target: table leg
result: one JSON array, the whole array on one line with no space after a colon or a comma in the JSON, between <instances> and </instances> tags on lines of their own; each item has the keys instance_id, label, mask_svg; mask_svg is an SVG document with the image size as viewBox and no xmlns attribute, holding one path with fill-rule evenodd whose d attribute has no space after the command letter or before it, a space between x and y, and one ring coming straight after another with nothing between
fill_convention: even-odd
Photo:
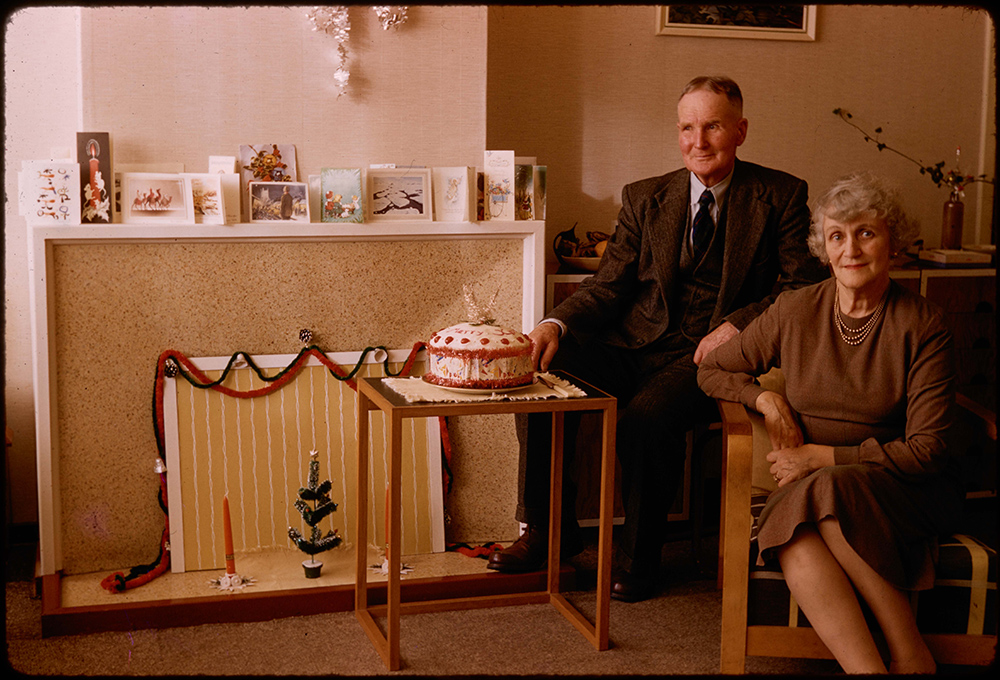
<instances>
[{"instance_id":1,"label":"table leg","mask_svg":"<svg viewBox=\"0 0 1000 680\"><path fill-rule=\"evenodd\" d=\"M355 540L356 550L355 613L360 624L389 670L399 670L399 572L398 555L399 551L398 536L399 485L395 483L396 495L396 532L397 540L394 551L390 534L388 597L388 632L384 635L377 625L368 602L367 575L368 517L370 497L368 489L369 481L368 467L370 458L368 445L369 433L369 414L373 409L371 401L360 388L357 392L358 402L358 416L357 433L358 449L356 499L357 507ZM388 472L390 481L394 471L398 474L399 448L398 439L390 439L394 444L390 461L395 460L395 465L390 464ZM395 581L395 599L393 599L392 558L394 552L396 556Z\"/></svg>"},{"instance_id":2,"label":"table leg","mask_svg":"<svg viewBox=\"0 0 1000 680\"><path fill-rule=\"evenodd\" d=\"M561 524L562 480L563 472L564 412L558 411L552 413L552 439L550 483L549 542L548 551L548 585L547 589L550 594L558 593L560 588L559 581L561 537Z\"/></svg>"},{"instance_id":3,"label":"table leg","mask_svg":"<svg viewBox=\"0 0 1000 680\"><path fill-rule=\"evenodd\" d=\"M388 579L387 588L387 631L388 653L387 665L389 670L396 670L400 668L399 640L400 628L400 594L401 546L401 469L402 425L401 418L395 412L386 415L390 448L388 465L389 493L389 516L387 520L388 535L387 558Z\"/></svg>"},{"instance_id":4,"label":"table leg","mask_svg":"<svg viewBox=\"0 0 1000 680\"><path fill-rule=\"evenodd\" d=\"M369 500L368 491L368 473L369 459L368 440L370 401L360 388L357 392L358 413L357 430L358 453L356 480L356 503L357 503L354 541L356 548L355 612L366 611L368 607L367 588L367 521Z\"/></svg>"},{"instance_id":5,"label":"table leg","mask_svg":"<svg viewBox=\"0 0 1000 680\"><path fill-rule=\"evenodd\" d=\"M602 427L603 435L600 507L599 516L598 567L596 597L595 647L601 651L609 648L609 621L612 557L612 539L614 504L615 444L617 419L616 406L604 410Z\"/></svg>"},{"instance_id":6,"label":"table leg","mask_svg":"<svg viewBox=\"0 0 1000 680\"><path fill-rule=\"evenodd\" d=\"M598 571L595 619L592 623L571 603L559 591L559 553L560 545L563 443L564 439L564 418L561 412L553 412L553 442L551 476L550 502L548 595L551 603L586 637L597 650L603 651L609 648L609 624L612 551L612 527L613 519L616 411L613 407L603 412L603 440L601 470L601 492L598 549Z\"/></svg>"}]
</instances>

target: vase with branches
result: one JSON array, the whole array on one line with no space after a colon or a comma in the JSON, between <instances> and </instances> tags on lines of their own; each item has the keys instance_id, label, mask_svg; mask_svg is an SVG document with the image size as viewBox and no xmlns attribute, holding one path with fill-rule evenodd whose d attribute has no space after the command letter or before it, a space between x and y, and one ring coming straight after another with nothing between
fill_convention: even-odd
<instances>
[{"instance_id":1,"label":"vase with branches","mask_svg":"<svg viewBox=\"0 0 1000 680\"><path fill-rule=\"evenodd\" d=\"M950 191L948 199L945 203L942 227L941 249L961 248L964 213L964 205L962 201L965 187L976 182L993 184L994 180L985 174L973 175L963 173L961 169L961 148L957 147L954 167L946 169L944 160L934 164L927 164L891 147L879 139L883 128L876 127L873 134L868 132L854 122L852 114L848 111L838 107L832 112L849 125L863 134L865 141L874 143L879 151L887 150L917 165L921 174L927 174L937 187L947 186Z\"/></svg>"}]
</instances>

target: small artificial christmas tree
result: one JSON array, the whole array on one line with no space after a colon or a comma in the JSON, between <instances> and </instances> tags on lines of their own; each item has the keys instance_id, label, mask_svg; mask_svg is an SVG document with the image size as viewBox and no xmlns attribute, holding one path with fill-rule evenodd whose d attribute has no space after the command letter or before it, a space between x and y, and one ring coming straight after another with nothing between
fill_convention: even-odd
<instances>
[{"instance_id":1,"label":"small artificial christmas tree","mask_svg":"<svg viewBox=\"0 0 1000 680\"><path fill-rule=\"evenodd\" d=\"M288 536L300 550L309 555L310 559L302 562L307 578L318 578L323 563L315 560L315 555L338 546L342 540L335 529L323 536L318 524L337 509L337 504L332 501L329 494L333 483L327 480L319 484L319 469L318 454L314 449L310 454L309 469L307 487L298 489L298 499L293 504L312 531L308 539L297 528L289 527Z\"/></svg>"}]
</instances>

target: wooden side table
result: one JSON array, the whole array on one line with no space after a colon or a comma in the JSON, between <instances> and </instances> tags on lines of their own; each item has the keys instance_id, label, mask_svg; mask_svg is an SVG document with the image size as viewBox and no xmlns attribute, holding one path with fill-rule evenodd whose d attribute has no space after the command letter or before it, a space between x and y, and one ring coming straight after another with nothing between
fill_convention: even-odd
<instances>
[{"instance_id":1,"label":"wooden side table","mask_svg":"<svg viewBox=\"0 0 1000 680\"><path fill-rule=\"evenodd\" d=\"M567 374L559 374L586 392L586 397L516 401L440 402L408 402L376 376L358 380L358 446L356 554L355 613L360 623L389 670L400 669L399 636L399 614L550 602L599 650L607 650L609 643L609 622L616 410L615 398ZM551 490L547 589L543 591L400 603L401 481L402 421L406 418L550 412L553 418ZM600 411L602 415L601 495L599 525L596 619L593 624L559 592L560 528L564 416L567 411ZM369 606L367 586L367 519L369 510L368 457L369 411L380 410L385 413L389 447L389 469L388 575L386 605ZM385 633L378 626L374 616L386 616Z\"/></svg>"}]
</instances>

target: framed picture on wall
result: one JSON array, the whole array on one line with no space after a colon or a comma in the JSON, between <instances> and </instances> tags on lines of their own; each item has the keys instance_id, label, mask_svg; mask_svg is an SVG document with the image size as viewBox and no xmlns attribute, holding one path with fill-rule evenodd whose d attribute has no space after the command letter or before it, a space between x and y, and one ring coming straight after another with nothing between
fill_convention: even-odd
<instances>
[{"instance_id":1,"label":"framed picture on wall","mask_svg":"<svg viewBox=\"0 0 1000 680\"><path fill-rule=\"evenodd\" d=\"M374 168L367 171L367 186L365 208L367 212L366 221L403 220L433 220L431 168Z\"/></svg>"},{"instance_id":2,"label":"framed picture on wall","mask_svg":"<svg viewBox=\"0 0 1000 680\"><path fill-rule=\"evenodd\" d=\"M747 5L665 5L656 7L656 35L810 41L815 41L816 5L751 4Z\"/></svg>"},{"instance_id":3,"label":"framed picture on wall","mask_svg":"<svg viewBox=\"0 0 1000 680\"><path fill-rule=\"evenodd\" d=\"M251 222L286 222L309 223L310 217L307 182L275 182L265 181L261 182L251 181L248 189Z\"/></svg>"},{"instance_id":4,"label":"framed picture on wall","mask_svg":"<svg viewBox=\"0 0 1000 680\"><path fill-rule=\"evenodd\" d=\"M180 224L193 224L195 219L190 179L179 174L141 173L122 173L121 178L121 197L122 221L126 223L155 224L161 223Z\"/></svg>"}]
</instances>

